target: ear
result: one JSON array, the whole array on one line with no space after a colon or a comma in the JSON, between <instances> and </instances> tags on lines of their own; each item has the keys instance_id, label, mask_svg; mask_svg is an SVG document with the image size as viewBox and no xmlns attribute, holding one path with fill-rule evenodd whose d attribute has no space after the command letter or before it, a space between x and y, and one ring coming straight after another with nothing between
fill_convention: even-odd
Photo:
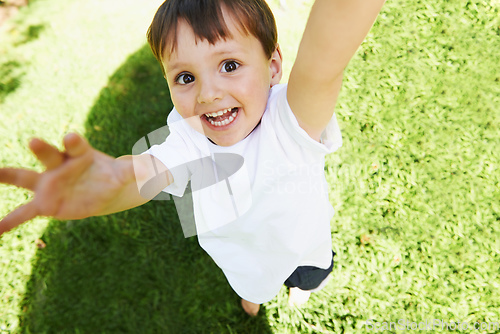
<instances>
[{"instance_id":1,"label":"ear","mask_svg":"<svg viewBox=\"0 0 500 334\"><path fill-rule=\"evenodd\" d=\"M272 55L270 63L271 86L271 87L279 83L282 77L282 56L279 44L277 44L275 50Z\"/></svg>"}]
</instances>

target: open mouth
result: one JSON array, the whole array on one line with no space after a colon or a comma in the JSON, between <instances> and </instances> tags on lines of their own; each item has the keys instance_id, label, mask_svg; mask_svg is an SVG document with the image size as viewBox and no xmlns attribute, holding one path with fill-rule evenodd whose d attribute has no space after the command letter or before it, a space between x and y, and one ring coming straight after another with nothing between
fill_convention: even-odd
<instances>
[{"instance_id":1,"label":"open mouth","mask_svg":"<svg viewBox=\"0 0 500 334\"><path fill-rule=\"evenodd\" d=\"M217 127L222 127L230 124L236 119L238 112L239 109L236 107L232 108L228 108L217 112L209 113L204 114L204 117L212 126Z\"/></svg>"}]
</instances>

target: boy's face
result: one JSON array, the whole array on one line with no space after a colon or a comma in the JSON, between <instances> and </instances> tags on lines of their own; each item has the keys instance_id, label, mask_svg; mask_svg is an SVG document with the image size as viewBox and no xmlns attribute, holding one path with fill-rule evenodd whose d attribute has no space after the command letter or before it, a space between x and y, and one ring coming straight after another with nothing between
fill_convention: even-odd
<instances>
[{"instance_id":1,"label":"boy's face","mask_svg":"<svg viewBox=\"0 0 500 334\"><path fill-rule=\"evenodd\" d=\"M258 125L266 107L270 88L281 80L281 55L278 48L273 54L272 59L267 58L260 42L253 35L241 33L238 25L229 15L225 15L225 21L233 36L225 40L221 39L212 46L207 40L197 40L191 27L183 20L179 21L177 29L177 44L174 52L164 57L164 66L172 100L177 110L184 119L200 120L203 133L216 144L222 146L231 146L242 140Z\"/></svg>"}]
</instances>

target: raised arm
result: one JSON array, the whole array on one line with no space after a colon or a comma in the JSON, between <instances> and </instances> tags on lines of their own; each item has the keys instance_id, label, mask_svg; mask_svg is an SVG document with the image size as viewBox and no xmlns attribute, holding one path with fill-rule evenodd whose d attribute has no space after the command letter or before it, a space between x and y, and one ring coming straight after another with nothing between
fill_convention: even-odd
<instances>
[{"instance_id":1,"label":"raised arm","mask_svg":"<svg viewBox=\"0 0 500 334\"><path fill-rule=\"evenodd\" d=\"M300 126L314 139L318 140L333 114L335 105L342 84L343 71L371 28L385 0L316 0L312 8L299 49L296 60L290 75L287 96L291 108L298 120Z\"/></svg>"},{"instance_id":2,"label":"raised arm","mask_svg":"<svg viewBox=\"0 0 500 334\"><path fill-rule=\"evenodd\" d=\"M9 230L21 224L38 216L49 216L59 219L77 219L108 214L121 211L135 207L147 202L173 181L169 171L155 158L149 155L131 156L125 156L115 159L103 153L92 148L84 139L77 135L71 134L64 138L65 151L61 152L54 147L38 139L34 139L30 144L30 148L42 164L46 167L46 172L40 173L24 169L0 168L0 183L5 183L28 189L34 192L34 197L32 201L17 208L0 221L0 235ZM140 193L138 189L154 177L156 182L148 182L149 189Z\"/></svg>"}]
</instances>

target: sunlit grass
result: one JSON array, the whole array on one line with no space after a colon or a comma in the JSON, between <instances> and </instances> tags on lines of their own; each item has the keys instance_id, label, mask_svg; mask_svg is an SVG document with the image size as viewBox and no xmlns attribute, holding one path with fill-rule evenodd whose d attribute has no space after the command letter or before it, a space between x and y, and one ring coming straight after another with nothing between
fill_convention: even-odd
<instances>
[{"instance_id":1,"label":"sunlit grass","mask_svg":"<svg viewBox=\"0 0 500 334\"><path fill-rule=\"evenodd\" d=\"M287 307L286 289L265 306L258 319L248 319L221 273L193 239L183 239L172 203L155 201L133 211L71 223L39 218L8 233L0 241L0 333L204 333L367 333L366 321L388 322L433 320L479 322L500 321L500 238L500 184L498 168L500 84L498 49L500 45L500 7L497 1L442 1L438 3L404 0L387 2L375 26L345 72L344 84L336 112L343 131L344 147L328 158L325 170L336 215L332 221L332 233L337 259L332 282L301 310ZM0 166L19 166L42 170L25 146L33 135L41 137L58 146L67 131L79 131L97 148L114 155L127 154L137 139L164 124L170 104L160 69L145 45L145 31L159 2L35 0L0 32ZM287 1L288 9L282 9L278 0L271 1L280 29L280 43L285 59L285 79L289 73L311 1ZM0 187L0 216L29 199L29 193L5 186Z\"/></svg>"}]
</instances>

